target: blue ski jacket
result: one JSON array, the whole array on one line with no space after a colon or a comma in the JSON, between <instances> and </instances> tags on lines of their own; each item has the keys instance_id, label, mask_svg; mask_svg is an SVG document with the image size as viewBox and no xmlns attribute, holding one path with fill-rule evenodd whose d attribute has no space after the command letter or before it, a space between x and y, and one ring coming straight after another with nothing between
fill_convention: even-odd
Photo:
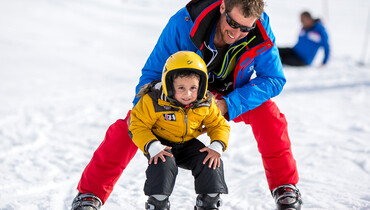
<instances>
[{"instance_id":1,"label":"blue ski jacket","mask_svg":"<svg viewBox=\"0 0 370 210\"><path fill-rule=\"evenodd\" d=\"M326 64L329 58L330 49L329 47L328 36L326 31L324 27L319 20L317 20L314 26L308 29L306 29L302 28L299 37L297 44L293 47L293 49L298 56L309 66L312 62L316 54L320 47L324 47L324 58L322 62L324 64Z\"/></svg>"},{"instance_id":2,"label":"blue ski jacket","mask_svg":"<svg viewBox=\"0 0 370 210\"><path fill-rule=\"evenodd\" d=\"M269 18L266 13L263 13L259 20L256 21L256 28L248 34L245 38L230 46L223 60L222 71L227 71L233 78L232 91L223 95L228 107L228 114L227 118L231 120L244 113L257 107L266 101L280 93L286 81L282 68L278 50L275 44L275 38L271 30L269 23ZM213 39L215 31L214 29L220 17L220 5L223 0L193 0L171 17L161 34L154 48L146 62L142 70L142 74L136 89L136 93L140 91L140 87L155 80L160 80L162 72L165 62L169 56L178 51L182 50L186 50L195 52L202 57L206 49L213 46ZM136 97L133 102L134 105L138 102L139 98ZM254 72L256 77L251 78Z\"/></svg>"}]
</instances>

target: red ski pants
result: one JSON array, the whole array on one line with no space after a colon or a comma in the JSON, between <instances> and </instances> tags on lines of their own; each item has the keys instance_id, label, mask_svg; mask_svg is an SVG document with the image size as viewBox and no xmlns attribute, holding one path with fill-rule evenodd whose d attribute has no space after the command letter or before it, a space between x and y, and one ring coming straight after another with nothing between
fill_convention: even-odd
<instances>
[{"instance_id":1,"label":"red ski pants","mask_svg":"<svg viewBox=\"0 0 370 210\"><path fill-rule=\"evenodd\" d=\"M269 100L258 107L245 113L234 119L235 122L243 122L251 125L258 147L258 149L261 154L270 191L283 184L297 184L298 180L298 174L296 164L291 151L291 147L287 129L287 123L284 115L279 110L273 101ZM121 175L123 171L137 152L137 147L132 141L128 134L127 120L130 114L130 110L124 120L118 120L109 127L104 140L95 152L91 160L85 169L83 173L77 188L82 193L93 193L101 199L104 204L112 191L115 184Z\"/></svg>"}]
</instances>

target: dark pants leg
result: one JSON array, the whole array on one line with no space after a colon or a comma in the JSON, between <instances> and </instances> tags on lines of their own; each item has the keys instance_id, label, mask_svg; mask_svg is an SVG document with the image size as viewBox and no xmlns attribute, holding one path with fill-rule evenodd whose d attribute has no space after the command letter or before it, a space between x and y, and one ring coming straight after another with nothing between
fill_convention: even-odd
<instances>
[{"instance_id":1,"label":"dark pants leg","mask_svg":"<svg viewBox=\"0 0 370 210\"><path fill-rule=\"evenodd\" d=\"M158 160L158 163L156 164L153 163L149 165L146 171L146 176L147 178L144 187L144 192L146 196L155 195L164 195L171 196L175 183L176 178L178 173L178 168L175 161L175 157L171 157L165 156L166 161ZM150 155L147 155L148 160ZM167 151L170 152L172 151Z\"/></svg>"},{"instance_id":2,"label":"dark pants leg","mask_svg":"<svg viewBox=\"0 0 370 210\"><path fill-rule=\"evenodd\" d=\"M184 147L176 148L173 152L176 156L176 161L179 167L193 171L191 172L195 180L195 190L197 194L219 193L228 194L228 189L224 177L223 163L221 159L221 166L214 170L208 167L208 161L205 165L203 162L208 153L206 152L200 152L199 150L205 147L203 143L196 139L194 139L185 143Z\"/></svg>"},{"instance_id":3,"label":"dark pants leg","mask_svg":"<svg viewBox=\"0 0 370 210\"><path fill-rule=\"evenodd\" d=\"M293 66L306 66L307 64L299 58L293 50L292 48L278 48L282 64Z\"/></svg>"},{"instance_id":4,"label":"dark pants leg","mask_svg":"<svg viewBox=\"0 0 370 210\"><path fill-rule=\"evenodd\" d=\"M165 157L167 162L158 161L158 164L153 164L149 165L146 173L147 177L145 184L144 191L146 195L152 195L156 194L169 195L172 193L179 167L186 169L191 170L195 180L195 190L197 194L220 193L228 193L228 191L224 177L223 164L221 160L221 167L214 169L208 168L208 164L203 165L203 161L207 154L199 151L202 148L206 146L196 139L180 144L172 143L160 138L161 143L172 147L171 151L174 157Z\"/></svg>"}]
</instances>

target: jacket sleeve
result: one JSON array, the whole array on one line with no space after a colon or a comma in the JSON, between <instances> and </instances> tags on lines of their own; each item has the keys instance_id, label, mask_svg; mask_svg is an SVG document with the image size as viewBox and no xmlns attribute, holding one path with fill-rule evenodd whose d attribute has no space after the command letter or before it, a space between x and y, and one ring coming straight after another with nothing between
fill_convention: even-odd
<instances>
[{"instance_id":1,"label":"jacket sleeve","mask_svg":"<svg viewBox=\"0 0 370 210\"><path fill-rule=\"evenodd\" d=\"M256 77L242 87L236 89L223 98L227 101L229 119L232 120L236 117L259 106L266 101L273 97L277 96L282 90L286 82L282 66L277 47L275 44L275 38L270 28L268 16L264 13L262 16L263 21L261 21L265 29L268 36L273 44L273 47L258 55L254 59L254 69L256 73Z\"/></svg>"},{"instance_id":2,"label":"jacket sleeve","mask_svg":"<svg viewBox=\"0 0 370 210\"><path fill-rule=\"evenodd\" d=\"M221 115L221 113L219 109L216 105L214 101L214 99L212 99L211 105L209 109L209 113L205 118L203 121L204 126L207 128L207 134L211 139L211 143L214 141L220 141L223 143L224 147L224 151L226 150L228 143L230 132L230 127L227 122L225 118Z\"/></svg>"},{"instance_id":3,"label":"jacket sleeve","mask_svg":"<svg viewBox=\"0 0 370 210\"><path fill-rule=\"evenodd\" d=\"M197 50L193 43L191 42L189 34L192 25L191 20L188 20L183 16L187 14L185 8L183 8L173 16L172 16L167 24L163 30L154 48L146 62L142 70L142 74L136 87L136 94L140 91L140 87L155 80L160 80L165 62L171 55L181 50L186 50L195 51ZM140 98L135 97L133 101L134 107Z\"/></svg>"},{"instance_id":4,"label":"jacket sleeve","mask_svg":"<svg viewBox=\"0 0 370 210\"><path fill-rule=\"evenodd\" d=\"M149 95L145 94L139 101L136 106L132 109L131 114L130 126L129 129L132 135L132 139L136 146L146 154L145 147L146 144L153 140L157 140L156 136L152 132L152 128L157 120L154 110L153 102Z\"/></svg>"},{"instance_id":5,"label":"jacket sleeve","mask_svg":"<svg viewBox=\"0 0 370 210\"><path fill-rule=\"evenodd\" d=\"M330 53L330 49L329 44L328 35L324 27L324 26L319 27L321 28L320 35L321 33L321 45L323 46L324 50L324 58L322 63L325 64L326 64L329 58Z\"/></svg>"}]
</instances>

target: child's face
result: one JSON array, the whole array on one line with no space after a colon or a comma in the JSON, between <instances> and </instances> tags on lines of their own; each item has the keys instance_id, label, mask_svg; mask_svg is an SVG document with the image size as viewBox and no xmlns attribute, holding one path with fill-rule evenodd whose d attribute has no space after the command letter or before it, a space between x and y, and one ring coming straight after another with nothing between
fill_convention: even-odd
<instances>
[{"instance_id":1,"label":"child's face","mask_svg":"<svg viewBox=\"0 0 370 210\"><path fill-rule=\"evenodd\" d=\"M173 85L175 90L175 94L174 98L179 102L184 105L188 105L193 102L196 101L198 93L199 85L199 79L195 76L188 76L184 77L178 77L174 80Z\"/></svg>"}]
</instances>

